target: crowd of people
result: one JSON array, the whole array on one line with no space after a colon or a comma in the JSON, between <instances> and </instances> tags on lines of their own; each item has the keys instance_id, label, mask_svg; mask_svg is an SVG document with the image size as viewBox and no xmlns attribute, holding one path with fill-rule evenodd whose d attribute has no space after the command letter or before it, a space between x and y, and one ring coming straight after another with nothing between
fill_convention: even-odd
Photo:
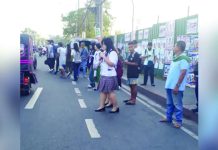
<instances>
[{"instance_id":1,"label":"crowd of people","mask_svg":"<svg viewBox=\"0 0 218 150\"><path fill-rule=\"evenodd\" d=\"M110 113L118 113L120 110L116 98L115 91L122 87L123 66L125 65L127 69L127 84L129 85L131 94L130 98L124 101L126 105L136 105L137 89L139 75L144 69L144 82L141 86L146 86L147 84L148 76L150 75L151 86L155 86L154 81L154 66L157 57L154 49L152 49L152 42L149 42L146 49L140 53L138 52L137 41L130 41L128 44L129 55L124 59L121 54L121 50L119 48L115 48L112 39L108 38L104 38L100 43L93 42L87 46L85 42L75 42L72 44L67 44L66 49L61 42L56 46L52 40L48 41L47 50L47 58L45 62L49 67L50 72L56 74L60 72L60 78L71 78L75 81L77 81L81 78L87 78L87 73L88 75L89 83L88 88L92 88L100 92L100 96L99 107L94 111L98 112L102 112L109 107L111 108ZM172 122L172 116L175 111L176 121L174 125L176 128L180 128L182 124L183 108L182 100L189 68L189 58L184 53L186 45L184 41L178 41L174 48L174 58L172 62L165 86L167 98L167 105L166 118L162 119L161 122L170 123Z\"/></svg>"}]
</instances>

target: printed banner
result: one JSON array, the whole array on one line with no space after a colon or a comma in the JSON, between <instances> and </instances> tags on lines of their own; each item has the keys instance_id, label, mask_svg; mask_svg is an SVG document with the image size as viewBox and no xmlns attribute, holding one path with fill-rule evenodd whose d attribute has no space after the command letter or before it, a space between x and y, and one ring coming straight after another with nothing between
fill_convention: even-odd
<instances>
[{"instance_id":1,"label":"printed banner","mask_svg":"<svg viewBox=\"0 0 218 150\"><path fill-rule=\"evenodd\" d=\"M139 30L138 33L138 40L142 40L143 38L143 30Z\"/></svg>"},{"instance_id":2,"label":"printed banner","mask_svg":"<svg viewBox=\"0 0 218 150\"><path fill-rule=\"evenodd\" d=\"M187 29L186 33L189 34L197 33L198 31L198 19L196 18L192 19L187 20Z\"/></svg>"},{"instance_id":3,"label":"printed banner","mask_svg":"<svg viewBox=\"0 0 218 150\"><path fill-rule=\"evenodd\" d=\"M159 37L165 37L166 33L166 25L161 25L159 28Z\"/></svg>"},{"instance_id":4,"label":"printed banner","mask_svg":"<svg viewBox=\"0 0 218 150\"><path fill-rule=\"evenodd\" d=\"M125 36L125 42L126 42L130 41L131 37L131 33L126 33Z\"/></svg>"},{"instance_id":5,"label":"printed banner","mask_svg":"<svg viewBox=\"0 0 218 150\"><path fill-rule=\"evenodd\" d=\"M149 33L149 29L144 29L144 34L143 38L146 39L148 39Z\"/></svg>"}]
</instances>

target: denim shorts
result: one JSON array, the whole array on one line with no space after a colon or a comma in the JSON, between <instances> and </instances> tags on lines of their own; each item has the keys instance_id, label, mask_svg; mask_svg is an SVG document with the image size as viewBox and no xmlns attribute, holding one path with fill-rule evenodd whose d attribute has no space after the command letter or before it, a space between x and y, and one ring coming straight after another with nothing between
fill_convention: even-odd
<instances>
[{"instance_id":1,"label":"denim shorts","mask_svg":"<svg viewBox=\"0 0 218 150\"><path fill-rule=\"evenodd\" d=\"M128 78L127 80L127 84L130 85L137 85L138 83L138 78Z\"/></svg>"}]
</instances>

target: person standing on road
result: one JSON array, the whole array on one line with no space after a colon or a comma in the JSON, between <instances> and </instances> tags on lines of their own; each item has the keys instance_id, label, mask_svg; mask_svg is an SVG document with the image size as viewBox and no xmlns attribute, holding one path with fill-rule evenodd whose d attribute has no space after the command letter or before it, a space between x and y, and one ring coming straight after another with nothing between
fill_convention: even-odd
<instances>
[{"instance_id":1,"label":"person standing on road","mask_svg":"<svg viewBox=\"0 0 218 150\"><path fill-rule=\"evenodd\" d=\"M98 84L100 77L100 56L101 50L100 52L101 47L100 43L97 43L95 46L95 51L93 63L94 75L95 82ZM97 90L97 88L94 88L94 90Z\"/></svg>"},{"instance_id":2,"label":"person standing on road","mask_svg":"<svg viewBox=\"0 0 218 150\"><path fill-rule=\"evenodd\" d=\"M144 83L140 85L146 86L147 85L148 75L150 75L150 79L152 87L153 86L155 86L154 81L154 67L156 60L157 56L156 58L155 50L153 49L152 48L152 42L149 42L147 46L147 48L141 56L141 59L144 60Z\"/></svg>"},{"instance_id":3,"label":"person standing on road","mask_svg":"<svg viewBox=\"0 0 218 150\"><path fill-rule=\"evenodd\" d=\"M101 76L100 81L98 87L98 89L100 93L100 104L99 108L94 111L99 112L105 111L105 102L107 98L107 94L109 97L109 99L113 106L112 111L111 109L110 113L117 113L119 112L119 108L117 103L116 96L114 91L119 89L118 88L117 77L116 68L115 70L118 60L118 56L115 50L112 40L109 38L104 38L102 41L102 48L107 52L105 53L101 52L100 54L101 60Z\"/></svg>"},{"instance_id":4,"label":"person standing on road","mask_svg":"<svg viewBox=\"0 0 218 150\"><path fill-rule=\"evenodd\" d=\"M116 69L117 73L117 77L119 88L119 90L122 86L122 82L123 70L123 64L124 60L121 54L121 49L118 48L117 50L118 56L118 61Z\"/></svg>"},{"instance_id":5,"label":"person standing on road","mask_svg":"<svg viewBox=\"0 0 218 150\"><path fill-rule=\"evenodd\" d=\"M63 47L63 43L61 42L58 43L59 47L57 50L57 51L59 55L59 67L62 79L63 78L65 78L65 74L66 62L66 58L67 52L66 48Z\"/></svg>"},{"instance_id":6,"label":"person standing on road","mask_svg":"<svg viewBox=\"0 0 218 150\"><path fill-rule=\"evenodd\" d=\"M82 67L83 73L83 78L87 77L86 76L87 62L89 56L87 48L86 49L85 44L83 41L81 44L81 57L82 61L80 67L81 69ZM80 72L80 69L79 70Z\"/></svg>"},{"instance_id":7,"label":"person standing on road","mask_svg":"<svg viewBox=\"0 0 218 150\"><path fill-rule=\"evenodd\" d=\"M79 72L79 67L81 63L81 55L79 49L78 43L74 43L73 46L73 48L71 52L72 62L72 67L74 71L74 81L77 81L78 79L79 74L78 70Z\"/></svg>"},{"instance_id":8,"label":"person standing on road","mask_svg":"<svg viewBox=\"0 0 218 150\"><path fill-rule=\"evenodd\" d=\"M49 68L50 73L51 72L55 71L54 70L55 59L53 45L52 47L53 40L48 40L47 51L47 56Z\"/></svg>"},{"instance_id":9,"label":"person standing on road","mask_svg":"<svg viewBox=\"0 0 218 150\"><path fill-rule=\"evenodd\" d=\"M92 44L91 42L91 46L89 52L88 65L87 65L89 69L89 77L90 85L89 83L88 88L94 88L95 87L94 72L93 65L95 50L95 45L97 45L93 42Z\"/></svg>"},{"instance_id":10,"label":"person standing on road","mask_svg":"<svg viewBox=\"0 0 218 150\"><path fill-rule=\"evenodd\" d=\"M134 44L133 42L129 42L128 44L129 48L130 56L129 54L128 60L124 62L127 66L127 76L128 80L127 81L130 87L131 94L131 98L129 100L125 100L123 101L127 104L125 105L135 105L136 101L137 93L137 87L139 74L140 68L140 55L136 52L135 52L134 48Z\"/></svg>"},{"instance_id":11,"label":"person standing on road","mask_svg":"<svg viewBox=\"0 0 218 150\"><path fill-rule=\"evenodd\" d=\"M163 122L170 123L172 122L172 116L175 111L176 121L176 122L173 127L180 128L182 124L183 110L183 103L182 101L183 97L183 93L185 89L188 73L190 58L188 57L183 53L185 49L186 45L184 41L179 41L175 44L177 45L174 48L174 57L172 62L170 66L170 69L168 74L167 79L165 86L167 97L167 105L166 118L165 118L159 122Z\"/></svg>"},{"instance_id":12,"label":"person standing on road","mask_svg":"<svg viewBox=\"0 0 218 150\"><path fill-rule=\"evenodd\" d=\"M71 67L72 69L71 64L72 63L71 56L71 48L70 44L67 44L67 48L66 61L66 67L67 77L69 77L70 76L72 72Z\"/></svg>"},{"instance_id":13,"label":"person standing on road","mask_svg":"<svg viewBox=\"0 0 218 150\"><path fill-rule=\"evenodd\" d=\"M54 44L53 46L54 46L55 62L56 62L55 67L55 74L54 72L55 76L58 72L59 70L59 53L57 51L58 47L59 46Z\"/></svg>"}]
</instances>

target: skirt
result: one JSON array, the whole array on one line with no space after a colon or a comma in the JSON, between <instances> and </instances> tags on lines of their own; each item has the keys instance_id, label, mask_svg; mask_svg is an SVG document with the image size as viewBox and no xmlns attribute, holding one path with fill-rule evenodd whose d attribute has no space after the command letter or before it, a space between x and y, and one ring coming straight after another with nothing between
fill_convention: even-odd
<instances>
[{"instance_id":1,"label":"skirt","mask_svg":"<svg viewBox=\"0 0 218 150\"><path fill-rule=\"evenodd\" d=\"M113 90L117 90L119 89L118 86L117 77L115 76L111 77L101 76L100 79L98 86L98 88L97 88L99 92L105 93L109 93L115 91Z\"/></svg>"}]
</instances>

